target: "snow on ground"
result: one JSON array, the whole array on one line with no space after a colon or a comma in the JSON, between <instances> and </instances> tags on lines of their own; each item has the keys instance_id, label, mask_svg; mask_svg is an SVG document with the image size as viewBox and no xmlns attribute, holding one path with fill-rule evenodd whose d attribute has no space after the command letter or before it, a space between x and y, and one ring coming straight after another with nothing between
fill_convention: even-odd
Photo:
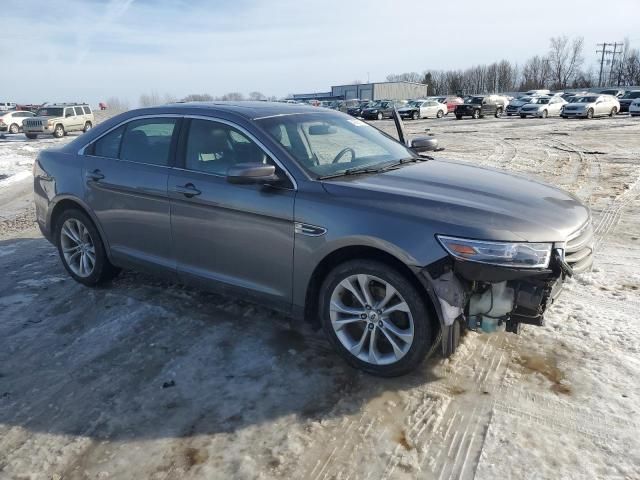
<instances>
[{"instance_id":1,"label":"snow on ground","mask_svg":"<svg viewBox=\"0 0 640 480\"><path fill-rule=\"evenodd\" d=\"M568 282L565 290L548 314L546 327L525 327L521 335L467 333L458 352L450 360L430 359L416 373L397 379L377 379L348 368L319 334L259 306L163 282L139 273L125 272L108 287L88 290L67 278L54 249L29 225L21 229L0 227L0 403L0 479L94 478L157 479L451 479L640 479L640 320L640 121L621 116L613 119L574 121L511 118L456 121L452 118L406 122L412 134L435 133L446 150L436 155L533 175L573 192L592 206L598 246L593 271ZM43 144L15 140L8 146L0 141L0 166L33 154ZM3 189L19 192L20 181ZM390 121L376 123L391 132Z\"/></svg>"}]
</instances>

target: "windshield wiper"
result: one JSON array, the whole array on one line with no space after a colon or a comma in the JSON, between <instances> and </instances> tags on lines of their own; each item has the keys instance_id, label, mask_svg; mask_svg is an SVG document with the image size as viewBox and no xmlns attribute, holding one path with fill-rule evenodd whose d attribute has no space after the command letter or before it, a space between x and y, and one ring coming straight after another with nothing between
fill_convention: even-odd
<instances>
[{"instance_id":1,"label":"windshield wiper","mask_svg":"<svg viewBox=\"0 0 640 480\"><path fill-rule=\"evenodd\" d=\"M428 157L410 157L408 158L402 159L380 167L373 168L369 166L350 168L342 171L318 177L319 180L327 179L360 174L375 173L380 173L399 168L404 164L415 162L425 161L429 159Z\"/></svg>"}]
</instances>

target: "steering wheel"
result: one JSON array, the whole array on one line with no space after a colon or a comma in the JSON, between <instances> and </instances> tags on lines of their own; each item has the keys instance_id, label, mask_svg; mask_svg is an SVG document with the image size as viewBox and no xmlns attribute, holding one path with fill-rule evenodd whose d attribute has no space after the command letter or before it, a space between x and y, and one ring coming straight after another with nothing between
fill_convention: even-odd
<instances>
[{"instance_id":1,"label":"steering wheel","mask_svg":"<svg viewBox=\"0 0 640 480\"><path fill-rule=\"evenodd\" d=\"M343 156L348 152L351 154L351 161L352 161L356 158L356 154L353 148L349 147L345 147L347 148L342 149L335 157L332 162L333 164L338 163Z\"/></svg>"}]
</instances>

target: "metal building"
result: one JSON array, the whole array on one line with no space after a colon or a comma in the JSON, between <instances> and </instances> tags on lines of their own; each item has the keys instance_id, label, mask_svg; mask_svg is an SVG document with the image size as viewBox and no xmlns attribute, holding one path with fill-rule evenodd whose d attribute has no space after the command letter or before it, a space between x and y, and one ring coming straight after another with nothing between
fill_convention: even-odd
<instances>
[{"instance_id":1,"label":"metal building","mask_svg":"<svg viewBox=\"0 0 640 480\"><path fill-rule=\"evenodd\" d=\"M414 98L423 98L427 96L427 84L400 81L402 82L383 82L333 86L331 88L331 92L300 94L293 94L293 100L307 100L311 99L326 100L349 100L353 99L374 100L400 100Z\"/></svg>"}]
</instances>

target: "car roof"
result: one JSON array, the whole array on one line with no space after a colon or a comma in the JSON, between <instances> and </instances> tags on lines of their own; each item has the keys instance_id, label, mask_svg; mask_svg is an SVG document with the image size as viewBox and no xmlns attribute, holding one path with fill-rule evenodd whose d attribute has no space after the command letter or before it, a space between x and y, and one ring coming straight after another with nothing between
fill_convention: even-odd
<instances>
[{"instance_id":1,"label":"car roof","mask_svg":"<svg viewBox=\"0 0 640 480\"><path fill-rule=\"evenodd\" d=\"M226 112L235 114L251 120L261 118L281 115L307 113L319 113L318 108L307 104L299 104L276 102L252 101L215 101L211 102L181 102L155 107L143 108L147 112L152 112L155 110L161 110L163 114L175 110L176 114L183 113L185 109L196 110Z\"/></svg>"}]
</instances>

